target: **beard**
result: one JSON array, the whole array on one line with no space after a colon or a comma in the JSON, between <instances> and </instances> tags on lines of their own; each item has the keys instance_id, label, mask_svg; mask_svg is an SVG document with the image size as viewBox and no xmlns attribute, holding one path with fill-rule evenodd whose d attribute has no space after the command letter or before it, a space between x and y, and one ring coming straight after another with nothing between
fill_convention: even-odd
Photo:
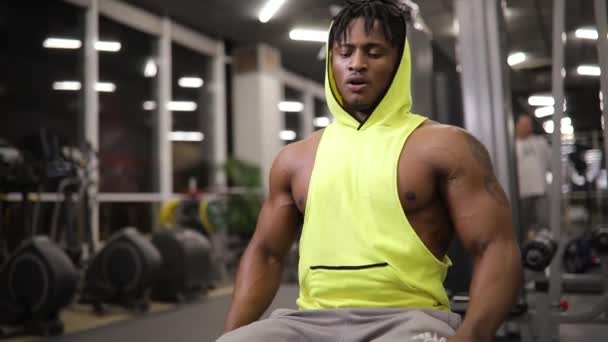
<instances>
[{"instance_id":1,"label":"beard","mask_svg":"<svg viewBox=\"0 0 608 342\"><path fill-rule=\"evenodd\" d=\"M357 99L349 103L346 103L345 109L349 112L351 113L358 112L369 114L372 112L375 106L372 104L363 100L364 99Z\"/></svg>"}]
</instances>

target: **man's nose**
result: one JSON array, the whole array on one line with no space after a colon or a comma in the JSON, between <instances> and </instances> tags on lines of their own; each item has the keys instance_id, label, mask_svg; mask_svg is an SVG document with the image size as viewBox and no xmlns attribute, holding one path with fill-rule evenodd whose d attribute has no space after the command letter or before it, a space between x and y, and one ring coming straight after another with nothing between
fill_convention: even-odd
<instances>
[{"instance_id":1,"label":"man's nose","mask_svg":"<svg viewBox=\"0 0 608 342\"><path fill-rule=\"evenodd\" d=\"M360 51L356 51L358 52L353 53L352 57L350 61L349 68L351 70L357 71L361 71L367 69L367 59L364 53Z\"/></svg>"}]
</instances>

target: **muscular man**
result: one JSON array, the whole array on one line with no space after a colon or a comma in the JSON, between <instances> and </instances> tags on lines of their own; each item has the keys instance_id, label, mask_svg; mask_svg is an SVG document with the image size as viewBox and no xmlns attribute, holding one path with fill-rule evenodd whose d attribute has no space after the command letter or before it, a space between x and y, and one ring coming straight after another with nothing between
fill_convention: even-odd
<instances>
[{"instance_id":1,"label":"muscular man","mask_svg":"<svg viewBox=\"0 0 608 342\"><path fill-rule=\"evenodd\" d=\"M509 203L494 174L490 157L482 144L465 130L432 122L411 112L410 57L406 34L407 11L394 0L351 1L334 19L329 37L325 88L328 106L336 121L305 140L285 147L276 158L270 172L269 193L261 212L255 233L241 261L230 310L225 323L226 334L218 341L435 341L490 341L514 303L520 282L520 254L513 230ZM471 300L465 319L451 312L443 284L450 262L445 253L454 236L461 240L474 261L474 274L470 289ZM282 266L289 248L298 234L297 228L303 219L300 246L298 310L278 310L267 319L257 322L271 302L280 284Z\"/></svg>"}]
</instances>

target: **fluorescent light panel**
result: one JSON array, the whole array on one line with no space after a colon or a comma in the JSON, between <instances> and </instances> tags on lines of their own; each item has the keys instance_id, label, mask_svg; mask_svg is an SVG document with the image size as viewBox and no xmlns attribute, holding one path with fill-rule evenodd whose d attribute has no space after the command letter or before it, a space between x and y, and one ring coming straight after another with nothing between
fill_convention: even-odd
<instances>
[{"instance_id":1,"label":"fluorescent light panel","mask_svg":"<svg viewBox=\"0 0 608 342\"><path fill-rule=\"evenodd\" d=\"M156 64L154 60L152 59L148 59L145 65L144 70L143 72L145 77L150 78L155 77L157 73L158 69Z\"/></svg>"},{"instance_id":2,"label":"fluorescent light panel","mask_svg":"<svg viewBox=\"0 0 608 342\"><path fill-rule=\"evenodd\" d=\"M526 61L527 57L525 53L521 52L516 52L509 55L508 59L508 63L510 66L514 66L522 63Z\"/></svg>"},{"instance_id":3,"label":"fluorescent light panel","mask_svg":"<svg viewBox=\"0 0 608 342\"><path fill-rule=\"evenodd\" d=\"M304 107L303 103L295 101L283 101L278 104L278 109L283 112L301 112L304 108Z\"/></svg>"},{"instance_id":4,"label":"fluorescent light panel","mask_svg":"<svg viewBox=\"0 0 608 342\"><path fill-rule=\"evenodd\" d=\"M562 134L572 134L574 133L574 129L572 125L572 122L570 117L565 117L561 119L561 127L560 129ZM546 120L542 125L546 133L551 134L554 132L554 121L552 120Z\"/></svg>"},{"instance_id":5,"label":"fluorescent light panel","mask_svg":"<svg viewBox=\"0 0 608 342\"><path fill-rule=\"evenodd\" d=\"M581 65L577 67L577 72L579 75L586 76L600 76L601 74L601 70L599 66L597 65Z\"/></svg>"},{"instance_id":6,"label":"fluorescent light panel","mask_svg":"<svg viewBox=\"0 0 608 342\"><path fill-rule=\"evenodd\" d=\"M316 127L327 127L331 122L330 118L325 116L320 116L322 117L317 117L313 119L313 125Z\"/></svg>"},{"instance_id":7,"label":"fluorescent light panel","mask_svg":"<svg viewBox=\"0 0 608 342\"><path fill-rule=\"evenodd\" d=\"M97 41L94 46L96 50L100 51L111 52L115 52L120 51L121 47L121 43L120 42L112 41Z\"/></svg>"},{"instance_id":8,"label":"fluorescent light panel","mask_svg":"<svg viewBox=\"0 0 608 342\"><path fill-rule=\"evenodd\" d=\"M43 47L53 49L78 49L82 47L82 41L78 39L66 38L50 37L43 40ZM96 50L100 51L113 52L118 52L121 48L121 43L116 41L97 41L94 45Z\"/></svg>"},{"instance_id":9,"label":"fluorescent light panel","mask_svg":"<svg viewBox=\"0 0 608 342\"><path fill-rule=\"evenodd\" d=\"M76 91L81 90L82 86L81 82L77 81L57 81L53 83L52 87L54 90L67 91ZM95 87L95 90L99 92L114 92L116 89L116 84L109 82L98 82Z\"/></svg>"},{"instance_id":10,"label":"fluorescent light panel","mask_svg":"<svg viewBox=\"0 0 608 342\"><path fill-rule=\"evenodd\" d=\"M547 106L545 107L540 107L535 110L535 116L538 118L540 118L552 115L554 114L554 106Z\"/></svg>"},{"instance_id":11,"label":"fluorescent light panel","mask_svg":"<svg viewBox=\"0 0 608 342\"><path fill-rule=\"evenodd\" d=\"M171 141L188 142L199 142L204 140L204 135L202 132L198 132L192 131L193 132L183 131L174 131L169 133L169 138Z\"/></svg>"},{"instance_id":12,"label":"fluorescent light panel","mask_svg":"<svg viewBox=\"0 0 608 342\"><path fill-rule=\"evenodd\" d=\"M184 111L186 112L195 111L198 107L196 103L191 101L170 101L167 105L167 109L171 111ZM156 110L157 106L155 101L148 100L148 101L143 102L142 107L144 110L149 111Z\"/></svg>"},{"instance_id":13,"label":"fluorescent light panel","mask_svg":"<svg viewBox=\"0 0 608 342\"><path fill-rule=\"evenodd\" d=\"M154 101L145 101L142 106L144 110L149 111L155 110L156 108L156 102Z\"/></svg>"},{"instance_id":14,"label":"fluorescent light panel","mask_svg":"<svg viewBox=\"0 0 608 342\"><path fill-rule=\"evenodd\" d=\"M291 130L282 130L284 131L280 131L279 136L280 139L284 141L291 141L296 139L297 135L295 131Z\"/></svg>"},{"instance_id":15,"label":"fluorescent light panel","mask_svg":"<svg viewBox=\"0 0 608 342\"><path fill-rule=\"evenodd\" d=\"M285 0L268 0L264 6L259 13L259 14L258 18L260 22L265 23L269 21L276 13L282 6L285 2Z\"/></svg>"},{"instance_id":16,"label":"fluorescent light panel","mask_svg":"<svg viewBox=\"0 0 608 342\"><path fill-rule=\"evenodd\" d=\"M542 106L540 107L549 106L553 106L554 104L554 100L552 96L544 95L533 95L529 97L528 102L531 106Z\"/></svg>"},{"instance_id":17,"label":"fluorescent light panel","mask_svg":"<svg viewBox=\"0 0 608 342\"><path fill-rule=\"evenodd\" d=\"M167 106L168 110L173 111L183 111L185 112L196 111L197 107L197 103L190 101L170 101Z\"/></svg>"},{"instance_id":18,"label":"fluorescent light panel","mask_svg":"<svg viewBox=\"0 0 608 342\"><path fill-rule=\"evenodd\" d=\"M57 81L53 83L52 87L54 90L67 91L77 91L81 89L81 82L77 81Z\"/></svg>"},{"instance_id":19,"label":"fluorescent light panel","mask_svg":"<svg viewBox=\"0 0 608 342\"><path fill-rule=\"evenodd\" d=\"M178 79L178 84L180 87L187 88L199 88L203 86L204 82L202 78L198 77L182 77Z\"/></svg>"},{"instance_id":20,"label":"fluorescent light panel","mask_svg":"<svg viewBox=\"0 0 608 342\"><path fill-rule=\"evenodd\" d=\"M597 40L599 36L598 32L595 28L587 27L581 27L575 31L575 37L582 39L593 40Z\"/></svg>"},{"instance_id":21,"label":"fluorescent light panel","mask_svg":"<svg viewBox=\"0 0 608 342\"><path fill-rule=\"evenodd\" d=\"M82 46L82 42L77 39L61 38L48 37L43 42L43 48L64 49L78 49Z\"/></svg>"},{"instance_id":22,"label":"fluorescent light panel","mask_svg":"<svg viewBox=\"0 0 608 342\"><path fill-rule=\"evenodd\" d=\"M289 35L292 40L301 41L323 42L323 43L327 41L328 37L328 31L326 30L299 29L294 29L290 31Z\"/></svg>"},{"instance_id":23,"label":"fluorescent light panel","mask_svg":"<svg viewBox=\"0 0 608 342\"><path fill-rule=\"evenodd\" d=\"M95 87L95 90L99 92L113 92L116 90L116 86L114 83L108 82L98 82Z\"/></svg>"},{"instance_id":24,"label":"fluorescent light panel","mask_svg":"<svg viewBox=\"0 0 608 342\"><path fill-rule=\"evenodd\" d=\"M537 118L541 118L555 114L554 113L554 106L546 106L544 107L540 107L535 110L535 115ZM564 113L567 109L567 106L565 101L564 103L563 108Z\"/></svg>"}]
</instances>

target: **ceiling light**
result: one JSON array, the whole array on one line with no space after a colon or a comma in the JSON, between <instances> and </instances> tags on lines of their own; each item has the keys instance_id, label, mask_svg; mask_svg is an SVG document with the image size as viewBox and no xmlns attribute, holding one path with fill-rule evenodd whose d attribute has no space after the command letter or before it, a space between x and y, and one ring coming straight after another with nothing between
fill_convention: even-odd
<instances>
[{"instance_id":1,"label":"ceiling light","mask_svg":"<svg viewBox=\"0 0 608 342\"><path fill-rule=\"evenodd\" d=\"M597 65L581 65L577 67L577 72L579 75L586 76L600 76L601 74L601 70L599 66Z\"/></svg>"},{"instance_id":2,"label":"ceiling light","mask_svg":"<svg viewBox=\"0 0 608 342\"><path fill-rule=\"evenodd\" d=\"M575 31L575 37L582 39L595 40L597 40L599 36L598 31L594 28L588 27L584 27L586 28L580 28Z\"/></svg>"},{"instance_id":3,"label":"ceiling light","mask_svg":"<svg viewBox=\"0 0 608 342\"><path fill-rule=\"evenodd\" d=\"M533 95L529 97L528 101L529 105L534 106L553 106L554 104L554 100L552 96L546 95Z\"/></svg>"},{"instance_id":4,"label":"ceiling light","mask_svg":"<svg viewBox=\"0 0 608 342\"><path fill-rule=\"evenodd\" d=\"M290 141L295 140L297 135L295 131L289 130L282 130L284 131L280 131L279 136L280 139L284 141Z\"/></svg>"},{"instance_id":5,"label":"ceiling light","mask_svg":"<svg viewBox=\"0 0 608 342\"><path fill-rule=\"evenodd\" d=\"M57 81L53 83L52 87L54 90L71 91L77 91L81 89L81 82L77 81Z\"/></svg>"},{"instance_id":6,"label":"ceiling light","mask_svg":"<svg viewBox=\"0 0 608 342\"><path fill-rule=\"evenodd\" d=\"M540 107L535 110L535 116L538 118L540 118L552 115L554 114L554 107L552 106L548 106L544 107Z\"/></svg>"},{"instance_id":7,"label":"ceiling light","mask_svg":"<svg viewBox=\"0 0 608 342\"><path fill-rule=\"evenodd\" d=\"M511 67L512 66L523 63L527 58L526 54L522 52L516 52L508 56L508 63Z\"/></svg>"},{"instance_id":8,"label":"ceiling light","mask_svg":"<svg viewBox=\"0 0 608 342\"><path fill-rule=\"evenodd\" d=\"M198 77L182 77L178 79L178 84L180 87L187 88L199 88L203 86L204 82L202 78Z\"/></svg>"},{"instance_id":9,"label":"ceiling light","mask_svg":"<svg viewBox=\"0 0 608 342\"><path fill-rule=\"evenodd\" d=\"M190 142L199 142L204 140L204 134L201 132L193 132L179 131L169 132L169 138L171 141Z\"/></svg>"},{"instance_id":10,"label":"ceiling light","mask_svg":"<svg viewBox=\"0 0 608 342\"><path fill-rule=\"evenodd\" d=\"M81 90L82 86L81 82L77 81L57 81L53 83L52 87L54 90L71 91L76 91ZM114 92L116 89L116 84L109 82L98 82L95 86L95 90L99 92Z\"/></svg>"},{"instance_id":11,"label":"ceiling light","mask_svg":"<svg viewBox=\"0 0 608 342\"><path fill-rule=\"evenodd\" d=\"M316 127L327 127L331 122L330 118L325 116L320 116L322 117L317 117L313 119L313 125Z\"/></svg>"},{"instance_id":12,"label":"ceiling light","mask_svg":"<svg viewBox=\"0 0 608 342\"><path fill-rule=\"evenodd\" d=\"M95 87L95 90L99 92L114 92L116 89L116 87L114 83L108 82L98 82Z\"/></svg>"},{"instance_id":13,"label":"ceiling light","mask_svg":"<svg viewBox=\"0 0 608 342\"><path fill-rule=\"evenodd\" d=\"M43 47L47 48L64 49L79 49L82 45L81 41L76 39L58 38L46 38L43 42Z\"/></svg>"},{"instance_id":14,"label":"ceiling light","mask_svg":"<svg viewBox=\"0 0 608 342\"><path fill-rule=\"evenodd\" d=\"M278 104L278 109L283 112L301 112L304 108L304 107L303 103L295 101L283 101Z\"/></svg>"},{"instance_id":15,"label":"ceiling light","mask_svg":"<svg viewBox=\"0 0 608 342\"><path fill-rule=\"evenodd\" d=\"M101 51L112 52L116 52L120 50L121 48L121 44L120 42L112 41L97 41L94 46L96 50Z\"/></svg>"},{"instance_id":16,"label":"ceiling light","mask_svg":"<svg viewBox=\"0 0 608 342\"><path fill-rule=\"evenodd\" d=\"M292 40L303 41L323 42L324 43L328 40L328 30L322 30L300 29L294 29L290 31L289 35Z\"/></svg>"},{"instance_id":17,"label":"ceiling light","mask_svg":"<svg viewBox=\"0 0 608 342\"><path fill-rule=\"evenodd\" d=\"M561 127L560 129L562 134L572 134L574 133L574 129L572 125L571 118L569 117L564 117L561 121ZM553 120L546 120L542 125L546 133L550 134L554 132L554 124Z\"/></svg>"},{"instance_id":18,"label":"ceiling light","mask_svg":"<svg viewBox=\"0 0 608 342\"><path fill-rule=\"evenodd\" d=\"M264 6L260 11L258 17L260 22L265 23L269 21L276 13L281 7L284 4L285 0L268 0Z\"/></svg>"},{"instance_id":19,"label":"ceiling light","mask_svg":"<svg viewBox=\"0 0 608 342\"><path fill-rule=\"evenodd\" d=\"M535 116L538 118L549 116L554 114L554 106L547 106L543 107L540 107L535 110ZM567 105L566 101L564 101L563 110L564 113L567 109Z\"/></svg>"},{"instance_id":20,"label":"ceiling light","mask_svg":"<svg viewBox=\"0 0 608 342\"><path fill-rule=\"evenodd\" d=\"M167 108L168 110L173 111L196 111L197 107L197 103L190 101L172 101L168 103Z\"/></svg>"},{"instance_id":21,"label":"ceiling light","mask_svg":"<svg viewBox=\"0 0 608 342\"><path fill-rule=\"evenodd\" d=\"M154 101L145 101L143 104L143 109L147 111L151 111L156 109L156 102Z\"/></svg>"},{"instance_id":22,"label":"ceiling light","mask_svg":"<svg viewBox=\"0 0 608 342\"><path fill-rule=\"evenodd\" d=\"M143 72L145 77L150 78L155 77L157 73L157 66L153 59L148 59L146 63L144 68L144 72Z\"/></svg>"},{"instance_id":23,"label":"ceiling light","mask_svg":"<svg viewBox=\"0 0 608 342\"><path fill-rule=\"evenodd\" d=\"M572 134L574 133L574 129L573 126L569 125L563 125L565 126L561 126L561 133L564 134Z\"/></svg>"},{"instance_id":24,"label":"ceiling light","mask_svg":"<svg viewBox=\"0 0 608 342\"><path fill-rule=\"evenodd\" d=\"M552 120L547 120L549 121L546 121L542 124L543 128L547 134L552 134L554 130L554 124Z\"/></svg>"}]
</instances>

